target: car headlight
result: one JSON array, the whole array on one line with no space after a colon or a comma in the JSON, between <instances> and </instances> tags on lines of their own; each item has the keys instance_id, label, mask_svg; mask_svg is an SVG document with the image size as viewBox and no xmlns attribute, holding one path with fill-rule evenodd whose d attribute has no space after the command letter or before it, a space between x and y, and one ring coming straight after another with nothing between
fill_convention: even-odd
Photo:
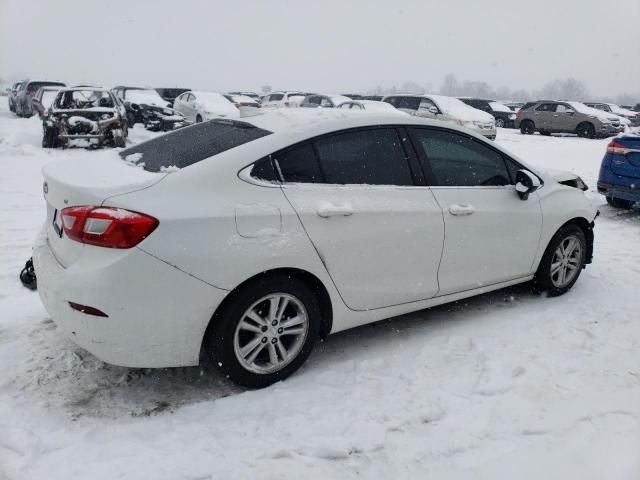
<instances>
[{"instance_id":1,"label":"car headlight","mask_svg":"<svg viewBox=\"0 0 640 480\"><path fill-rule=\"evenodd\" d=\"M112 116L111 114L105 113L101 115L101 119L105 120L111 118Z\"/></svg>"},{"instance_id":2,"label":"car headlight","mask_svg":"<svg viewBox=\"0 0 640 480\"><path fill-rule=\"evenodd\" d=\"M604 124L609 124L612 122L608 119L604 118L599 118L599 121Z\"/></svg>"},{"instance_id":3,"label":"car headlight","mask_svg":"<svg viewBox=\"0 0 640 480\"><path fill-rule=\"evenodd\" d=\"M515 120L516 116L515 114L510 114L508 118L511 120Z\"/></svg>"},{"instance_id":4,"label":"car headlight","mask_svg":"<svg viewBox=\"0 0 640 480\"><path fill-rule=\"evenodd\" d=\"M163 114L167 115L171 115L172 113L173 112L169 109L166 108L162 110Z\"/></svg>"}]
</instances>

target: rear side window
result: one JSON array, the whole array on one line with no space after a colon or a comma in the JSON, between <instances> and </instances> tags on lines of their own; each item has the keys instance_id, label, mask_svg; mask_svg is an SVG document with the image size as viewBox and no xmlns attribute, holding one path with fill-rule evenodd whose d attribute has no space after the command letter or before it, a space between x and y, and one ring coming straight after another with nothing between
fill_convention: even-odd
<instances>
[{"instance_id":1,"label":"rear side window","mask_svg":"<svg viewBox=\"0 0 640 480\"><path fill-rule=\"evenodd\" d=\"M385 185L414 185L413 180L400 138L394 128L371 129L341 133L317 139L279 154L274 155L285 182L308 183Z\"/></svg>"},{"instance_id":2,"label":"rear side window","mask_svg":"<svg viewBox=\"0 0 640 480\"><path fill-rule=\"evenodd\" d=\"M531 108L536 105L536 102L527 102L519 109L522 110L527 110Z\"/></svg>"},{"instance_id":3,"label":"rear side window","mask_svg":"<svg viewBox=\"0 0 640 480\"><path fill-rule=\"evenodd\" d=\"M318 161L311 143L304 143L293 148L274 154L273 157L280 171L285 182L294 183L323 183L323 176Z\"/></svg>"},{"instance_id":4,"label":"rear side window","mask_svg":"<svg viewBox=\"0 0 640 480\"><path fill-rule=\"evenodd\" d=\"M159 172L166 168L184 168L210 157L268 135L273 132L258 128L246 122L226 120L214 120L198 124L172 132L134 146L122 151L119 155L126 161L132 161L146 170L152 172Z\"/></svg>"},{"instance_id":5,"label":"rear side window","mask_svg":"<svg viewBox=\"0 0 640 480\"><path fill-rule=\"evenodd\" d=\"M436 186L459 187L488 186L501 186L511 184L511 175L501 154L485 145L469 137L451 131L412 128L411 132L416 141L418 148L422 148L427 158L433 178L431 183Z\"/></svg>"},{"instance_id":6,"label":"rear side window","mask_svg":"<svg viewBox=\"0 0 640 480\"><path fill-rule=\"evenodd\" d=\"M63 87L66 85L65 84L57 82L30 82L27 87L27 92L35 92L44 86L56 86Z\"/></svg>"},{"instance_id":7,"label":"rear side window","mask_svg":"<svg viewBox=\"0 0 640 480\"><path fill-rule=\"evenodd\" d=\"M541 112L554 112L556 107L556 104L550 103L543 103L536 107L535 110Z\"/></svg>"},{"instance_id":8,"label":"rear side window","mask_svg":"<svg viewBox=\"0 0 640 480\"><path fill-rule=\"evenodd\" d=\"M278 101L283 99L284 98L284 94L273 94L269 96L269 101Z\"/></svg>"},{"instance_id":9,"label":"rear side window","mask_svg":"<svg viewBox=\"0 0 640 480\"><path fill-rule=\"evenodd\" d=\"M319 162L325 178L325 183L334 184L404 185L413 185L413 181L400 139L395 129L371 129L334 135L317 140L316 145Z\"/></svg>"}]
</instances>

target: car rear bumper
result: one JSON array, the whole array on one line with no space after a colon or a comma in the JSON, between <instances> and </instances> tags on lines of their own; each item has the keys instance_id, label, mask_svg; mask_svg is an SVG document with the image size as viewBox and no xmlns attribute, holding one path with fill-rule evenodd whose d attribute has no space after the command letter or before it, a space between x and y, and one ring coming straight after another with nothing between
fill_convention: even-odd
<instances>
[{"instance_id":1,"label":"car rear bumper","mask_svg":"<svg viewBox=\"0 0 640 480\"><path fill-rule=\"evenodd\" d=\"M130 367L165 367L193 365L198 364L202 339L211 316L227 292L209 285L161 261L137 248L126 250L107 249L85 245L80 259L68 268L62 267L53 254L43 228L34 247L33 256L40 296L48 313L65 334L74 342L107 363ZM104 317L83 313L70 307L69 302L96 308L108 315Z\"/></svg>"},{"instance_id":2,"label":"car rear bumper","mask_svg":"<svg viewBox=\"0 0 640 480\"><path fill-rule=\"evenodd\" d=\"M598 181L597 186L598 192L608 197L621 199L636 202L640 202L640 188L633 188L626 186L611 184Z\"/></svg>"}]
</instances>

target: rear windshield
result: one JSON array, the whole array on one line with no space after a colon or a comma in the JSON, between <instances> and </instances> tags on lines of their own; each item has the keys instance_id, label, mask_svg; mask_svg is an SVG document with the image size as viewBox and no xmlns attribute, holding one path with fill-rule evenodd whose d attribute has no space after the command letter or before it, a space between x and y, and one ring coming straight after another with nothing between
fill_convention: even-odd
<instances>
[{"instance_id":1,"label":"rear windshield","mask_svg":"<svg viewBox=\"0 0 640 480\"><path fill-rule=\"evenodd\" d=\"M143 167L146 171L157 172L184 168L210 157L273 133L246 122L222 119L217 119L187 127L155 138L122 151L120 155L123 160Z\"/></svg>"}]
</instances>

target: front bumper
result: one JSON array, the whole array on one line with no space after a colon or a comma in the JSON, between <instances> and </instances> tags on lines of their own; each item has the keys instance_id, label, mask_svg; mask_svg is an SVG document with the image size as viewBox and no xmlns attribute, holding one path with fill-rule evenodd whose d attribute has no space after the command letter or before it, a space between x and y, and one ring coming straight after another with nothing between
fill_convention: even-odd
<instances>
[{"instance_id":1,"label":"front bumper","mask_svg":"<svg viewBox=\"0 0 640 480\"><path fill-rule=\"evenodd\" d=\"M203 336L211 316L227 292L211 286L161 261L137 248L126 250L109 249L84 245L80 259L67 268L61 266L52 252L43 229L34 246L33 257L41 300L53 320L71 340L107 363L130 367L168 367L194 365L198 363ZM94 307L106 313L109 317L100 317L79 312L70 307L69 302Z\"/></svg>"}]
</instances>

